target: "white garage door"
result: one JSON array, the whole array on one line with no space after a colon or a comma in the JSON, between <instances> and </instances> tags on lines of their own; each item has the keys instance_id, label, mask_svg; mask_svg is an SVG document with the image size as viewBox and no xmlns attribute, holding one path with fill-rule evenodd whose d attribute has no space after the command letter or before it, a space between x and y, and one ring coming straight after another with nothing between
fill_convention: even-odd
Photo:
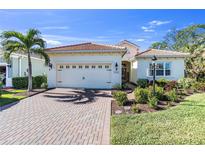
<instances>
[{"instance_id":1,"label":"white garage door","mask_svg":"<svg viewBox=\"0 0 205 154\"><path fill-rule=\"evenodd\" d=\"M57 87L66 87L85 88L98 88L102 89L111 88L111 64L58 64L57 67Z\"/></svg>"}]
</instances>

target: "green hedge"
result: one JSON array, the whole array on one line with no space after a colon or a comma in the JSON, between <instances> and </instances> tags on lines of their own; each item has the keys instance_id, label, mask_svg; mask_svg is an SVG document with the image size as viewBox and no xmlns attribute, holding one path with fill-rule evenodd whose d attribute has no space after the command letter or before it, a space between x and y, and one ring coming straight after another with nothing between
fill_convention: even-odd
<instances>
[{"instance_id":1,"label":"green hedge","mask_svg":"<svg viewBox=\"0 0 205 154\"><path fill-rule=\"evenodd\" d=\"M14 88L19 89L26 89L28 86L28 77L16 77L12 78L12 83ZM40 76L38 76L32 77L32 82L33 88L46 88L47 82L47 77L42 75Z\"/></svg>"}]
</instances>

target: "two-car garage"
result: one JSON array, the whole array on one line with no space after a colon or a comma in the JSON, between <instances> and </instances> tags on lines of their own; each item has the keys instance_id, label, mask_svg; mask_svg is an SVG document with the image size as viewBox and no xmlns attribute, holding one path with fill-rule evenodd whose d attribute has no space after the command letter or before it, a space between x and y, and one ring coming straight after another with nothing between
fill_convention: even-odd
<instances>
[{"instance_id":1,"label":"two-car garage","mask_svg":"<svg viewBox=\"0 0 205 154\"><path fill-rule=\"evenodd\" d=\"M52 68L49 68L48 77L48 88L61 87L83 88L100 89L111 89L115 84L121 84L121 64L122 56L125 54L126 50L124 47L97 44L93 43L82 43L84 44L71 45L52 48L47 49L47 52L50 58Z\"/></svg>"},{"instance_id":2,"label":"two-car garage","mask_svg":"<svg viewBox=\"0 0 205 154\"><path fill-rule=\"evenodd\" d=\"M67 87L86 88L104 88L102 89L112 88L111 85L111 73L112 69L111 68L111 64L102 64L104 63L96 64L86 64L78 63L70 64L72 63L68 63L66 64L58 64L57 67L57 87Z\"/></svg>"}]
</instances>

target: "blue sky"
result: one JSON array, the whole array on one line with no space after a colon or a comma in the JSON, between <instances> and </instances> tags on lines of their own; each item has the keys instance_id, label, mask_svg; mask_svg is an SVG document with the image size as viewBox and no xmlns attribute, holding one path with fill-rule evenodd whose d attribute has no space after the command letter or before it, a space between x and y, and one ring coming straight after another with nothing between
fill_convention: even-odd
<instances>
[{"instance_id":1,"label":"blue sky","mask_svg":"<svg viewBox=\"0 0 205 154\"><path fill-rule=\"evenodd\" d=\"M14 30L24 32L29 28L35 28L39 29L42 33L43 38L47 41L47 46L50 47L70 44L86 42L94 42L101 43L116 44L120 41L126 39L133 42L137 44L141 47L141 50L144 50L150 46L153 42L160 41L163 37L170 29L174 28L180 29L188 26L194 24L201 24L205 23L205 10L0 10L0 32L6 30Z\"/></svg>"}]
</instances>

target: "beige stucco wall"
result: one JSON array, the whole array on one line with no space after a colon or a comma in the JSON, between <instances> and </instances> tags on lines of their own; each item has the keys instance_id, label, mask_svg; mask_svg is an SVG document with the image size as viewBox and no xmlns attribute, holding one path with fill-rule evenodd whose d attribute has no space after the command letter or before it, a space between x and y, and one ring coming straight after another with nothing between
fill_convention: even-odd
<instances>
[{"instance_id":1,"label":"beige stucco wall","mask_svg":"<svg viewBox=\"0 0 205 154\"><path fill-rule=\"evenodd\" d=\"M134 57L139 51L139 48L136 46L126 43L121 43L123 44L119 44L119 46L122 46L127 48L127 51L125 55L124 55L122 60L129 60L129 59Z\"/></svg>"}]
</instances>

